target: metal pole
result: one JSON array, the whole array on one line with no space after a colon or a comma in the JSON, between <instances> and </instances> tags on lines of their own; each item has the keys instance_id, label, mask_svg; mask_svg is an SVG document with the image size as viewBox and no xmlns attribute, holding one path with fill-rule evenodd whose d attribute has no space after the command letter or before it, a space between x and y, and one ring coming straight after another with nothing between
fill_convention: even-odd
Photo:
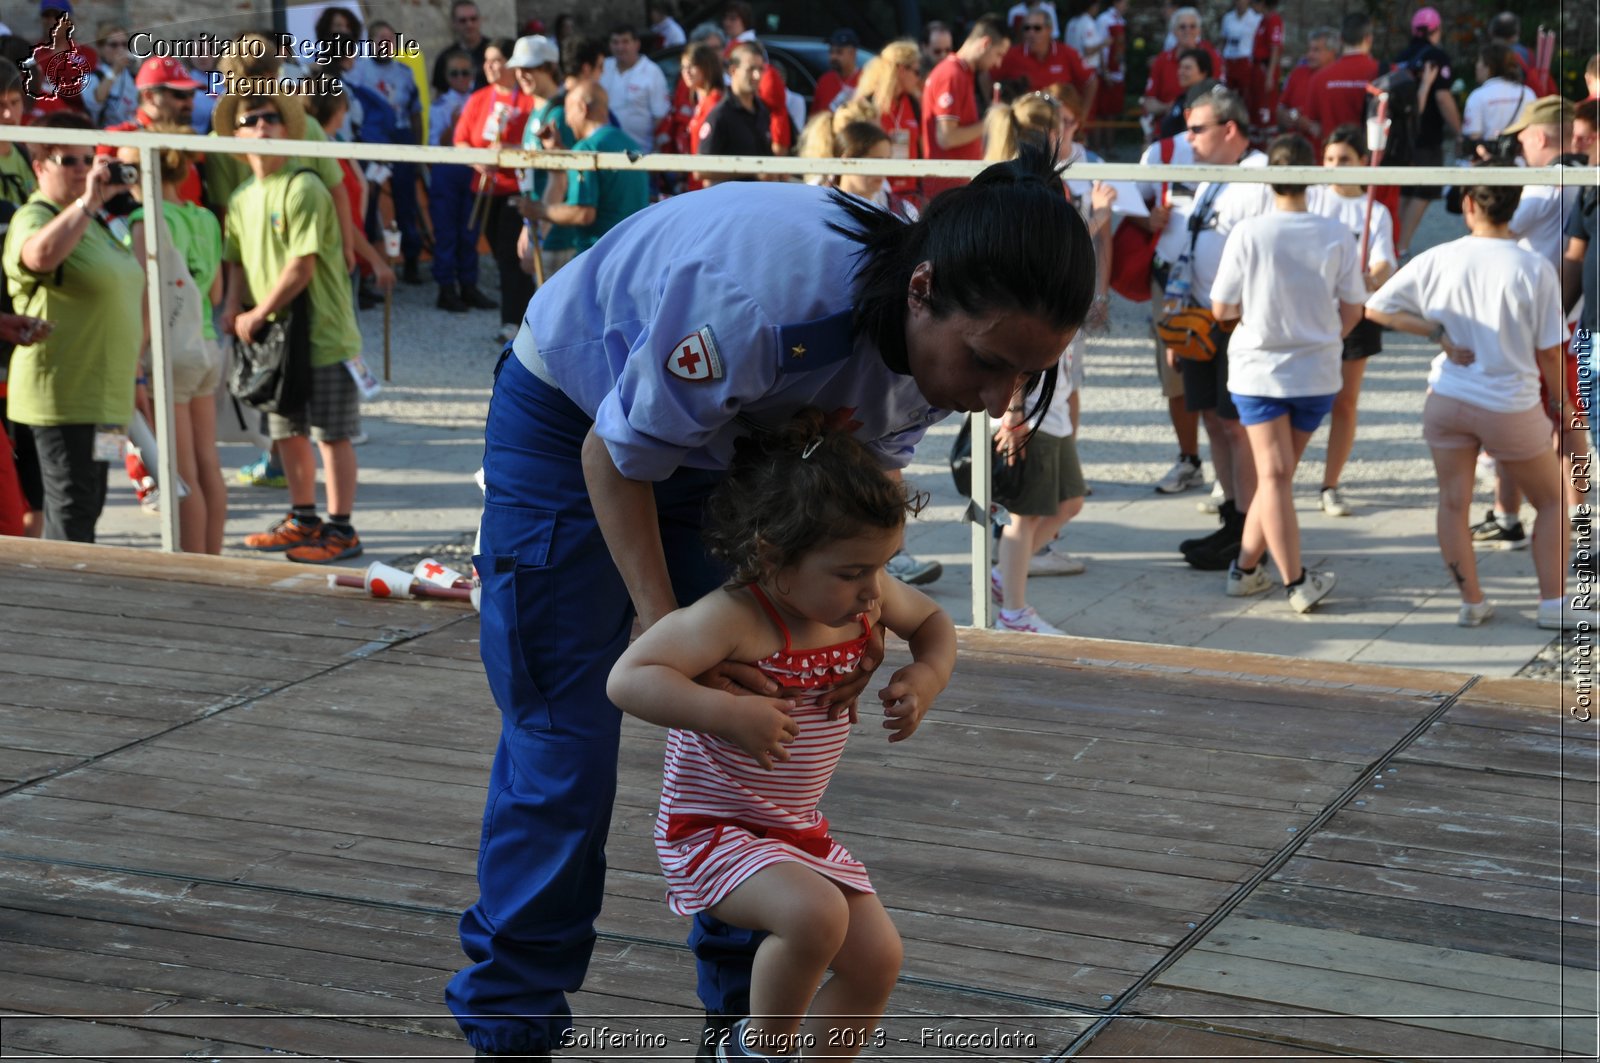
<instances>
[{"instance_id":1,"label":"metal pole","mask_svg":"<svg viewBox=\"0 0 1600 1063\"><path fill-rule=\"evenodd\" d=\"M145 213L144 224L148 316L151 359L152 403L156 421L153 426L159 450L157 477L160 487L160 513L162 549L167 552L180 551L179 522L179 476L177 468L173 412L171 364L166 346L165 323L162 307L162 280L159 262L159 249L167 238L164 223L159 156L155 149L140 149L140 179Z\"/></svg>"},{"instance_id":2,"label":"metal pole","mask_svg":"<svg viewBox=\"0 0 1600 1063\"><path fill-rule=\"evenodd\" d=\"M993 427L987 411L971 414L971 465L972 515L970 548L972 571L972 625L986 630L994 624L993 604L989 584L992 543L992 525L990 514L993 449Z\"/></svg>"}]
</instances>

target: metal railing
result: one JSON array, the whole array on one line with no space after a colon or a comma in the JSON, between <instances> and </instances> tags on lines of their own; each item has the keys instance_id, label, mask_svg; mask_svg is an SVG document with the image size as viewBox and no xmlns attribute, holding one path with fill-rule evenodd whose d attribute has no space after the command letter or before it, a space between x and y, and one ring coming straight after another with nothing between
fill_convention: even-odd
<instances>
[{"instance_id":1,"label":"metal railing","mask_svg":"<svg viewBox=\"0 0 1600 1063\"><path fill-rule=\"evenodd\" d=\"M326 141L236 139L228 137L0 126L0 141L59 145L129 147L140 149L141 188L147 217L145 245L150 328L152 400L157 413L158 477L162 486L178 484L172 422L171 372L160 305L159 245L166 239L158 167L152 149L176 148L201 154L246 154L453 165L485 164L517 169L596 171L685 172L700 158L671 154L611 153L370 144ZM1439 186L1459 183L1468 172L1474 185L1600 186L1600 168L1446 167L1323 168L1085 163L1072 166L1072 175L1107 181L1168 182L1225 182L1295 184L1381 184L1387 186ZM713 168L719 173L777 177L861 175L866 176L973 177L988 163L953 160L821 159L789 157L716 156ZM991 500L990 462L972 461L972 498L966 514L971 525L972 599L974 626L992 626L993 610L988 584L992 545L988 513ZM175 488L161 508L162 549L171 552L178 549L178 510ZM972 430L975 454L993 434L987 413L977 413Z\"/></svg>"}]
</instances>

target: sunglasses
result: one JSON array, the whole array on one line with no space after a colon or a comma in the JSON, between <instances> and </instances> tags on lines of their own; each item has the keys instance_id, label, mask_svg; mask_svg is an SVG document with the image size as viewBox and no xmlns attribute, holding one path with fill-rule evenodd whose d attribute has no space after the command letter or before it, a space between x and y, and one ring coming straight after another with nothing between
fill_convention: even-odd
<instances>
[{"instance_id":1,"label":"sunglasses","mask_svg":"<svg viewBox=\"0 0 1600 1063\"><path fill-rule=\"evenodd\" d=\"M1029 32L1043 32L1048 29L1048 25L1044 24L1024 24L1023 29Z\"/></svg>"},{"instance_id":2,"label":"sunglasses","mask_svg":"<svg viewBox=\"0 0 1600 1063\"><path fill-rule=\"evenodd\" d=\"M57 153L47 156L47 160L57 165L66 167L83 166L92 166L94 159L94 154L78 155L73 155Z\"/></svg>"},{"instance_id":3,"label":"sunglasses","mask_svg":"<svg viewBox=\"0 0 1600 1063\"><path fill-rule=\"evenodd\" d=\"M252 128L259 125L270 126L280 126L284 123L282 116L274 111L240 116L237 121L237 128Z\"/></svg>"},{"instance_id":4,"label":"sunglasses","mask_svg":"<svg viewBox=\"0 0 1600 1063\"><path fill-rule=\"evenodd\" d=\"M1189 125L1186 130L1189 134L1197 136L1212 128L1219 128L1223 123L1214 122Z\"/></svg>"},{"instance_id":5,"label":"sunglasses","mask_svg":"<svg viewBox=\"0 0 1600 1063\"><path fill-rule=\"evenodd\" d=\"M101 43L101 48L109 50L118 50L127 48L127 41L123 40L108 40Z\"/></svg>"},{"instance_id":6,"label":"sunglasses","mask_svg":"<svg viewBox=\"0 0 1600 1063\"><path fill-rule=\"evenodd\" d=\"M161 91L166 95L175 99L182 100L192 100L196 94L195 90L185 90L168 87L162 87Z\"/></svg>"},{"instance_id":7,"label":"sunglasses","mask_svg":"<svg viewBox=\"0 0 1600 1063\"><path fill-rule=\"evenodd\" d=\"M470 69L451 69L447 70L447 77L453 78L472 77L474 72Z\"/></svg>"}]
</instances>

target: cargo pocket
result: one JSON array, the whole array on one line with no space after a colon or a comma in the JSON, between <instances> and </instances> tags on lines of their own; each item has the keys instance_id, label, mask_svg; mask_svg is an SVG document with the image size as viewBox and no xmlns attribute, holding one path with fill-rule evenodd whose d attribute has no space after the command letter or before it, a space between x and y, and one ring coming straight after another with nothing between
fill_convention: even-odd
<instances>
[{"instance_id":1,"label":"cargo pocket","mask_svg":"<svg viewBox=\"0 0 1600 1063\"><path fill-rule=\"evenodd\" d=\"M481 582L480 645L489 687L508 725L521 730L542 731L551 728L550 711L540 673L553 660L556 604L550 553L556 522L556 512L488 503L483 512L480 541L490 548L473 559Z\"/></svg>"}]
</instances>

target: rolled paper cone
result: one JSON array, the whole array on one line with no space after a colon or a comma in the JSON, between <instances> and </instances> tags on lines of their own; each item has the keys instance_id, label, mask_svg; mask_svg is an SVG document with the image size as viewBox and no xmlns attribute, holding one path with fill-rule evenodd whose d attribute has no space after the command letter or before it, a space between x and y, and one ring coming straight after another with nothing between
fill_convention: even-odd
<instances>
[{"instance_id":1,"label":"rolled paper cone","mask_svg":"<svg viewBox=\"0 0 1600 1063\"><path fill-rule=\"evenodd\" d=\"M327 577L329 587L349 587L361 589L365 588L365 580L360 576L329 573Z\"/></svg>"},{"instance_id":2,"label":"rolled paper cone","mask_svg":"<svg viewBox=\"0 0 1600 1063\"><path fill-rule=\"evenodd\" d=\"M469 588L445 587L440 587L418 582L414 582L410 590L411 594L420 598L466 601L470 600L471 592Z\"/></svg>"},{"instance_id":3,"label":"rolled paper cone","mask_svg":"<svg viewBox=\"0 0 1600 1063\"><path fill-rule=\"evenodd\" d=\"M365 587L372 596L382 598L407 596L412 593L416 583L415 577L410 573L380 562L373 562L367 569L365 575Z\"/></svg>"},{"instance_id":4,"label":"rolled paper cone","mask_svg":"<svg viewBox=\"0 0 1600 1063\"><path fill-rule=\"evenodd\" d=\"M440 587L463 586L471 587L470 580L460 572L428 556L414 566L413 573L417 579L423 583Z\"/></svg>"}]
</instances>

